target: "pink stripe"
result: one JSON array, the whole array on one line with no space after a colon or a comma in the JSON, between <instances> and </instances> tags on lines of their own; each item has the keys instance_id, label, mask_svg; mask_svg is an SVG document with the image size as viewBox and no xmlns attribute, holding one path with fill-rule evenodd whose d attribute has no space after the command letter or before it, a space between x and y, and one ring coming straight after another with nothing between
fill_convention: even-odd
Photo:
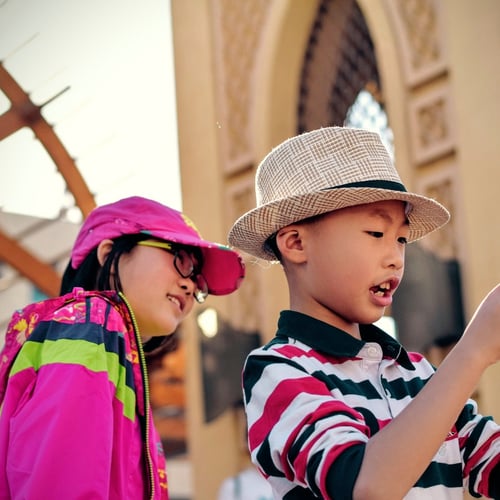
<instances>
[{"instance_id":1,"label":"pink stripe","mask_svg":"<svg viewBox=\"0 0 500 500\"><path fill-rule=\"evenodd\" d=\"M379 431L389 424L392 420L393 419L387 419L381 420L383 419L377 419L377 422L379 426Z\"/></svg>"},{"instance_id":2,"label":"pink stripe","mask_svg":"<svg viewBox=\"0 0 500 500\"><path fill-rule=\"evenodd\" d=\"M422 354L415 352L409 352L408 355L410 359L413 363L418 363L425 359L424 358Z\"/></svg>"},{"instance_id":3,"label":"pink stripe","mask_svg":"<svg viewBox=\"0 0 500 500\"><path fill-rule=\"evenodd\" d=\"M325 433L339 427L345 427L344 423L332 426L314 437L308 444L308 445L301 450L293 464L295 469L295 474L301 482L305 480L310 451L319 439L322 438ZM363 441L359 439L332 446L328 452L328 458L330 466L334 462L343 451L356 444L363 443ZM326 473L325 467L328 467L324 463L319 476L323 478ZM354 425L358 430L362 430L362 426L358 426Z\"/></svg>"},{"instance_id":4,"label":"pink stripe","mask_svg":"<svg viewBox=\"0 0 500 500\"><path fill-rule=\"evenodd\" d=\"M481 479L478 485L478 493L479 493L485 496L489 496L489 479L493 468L497 466L500 461L500 456L496 456L492 458L492 459L484 469L482 474Z\"/></svg>"},{"instance_id":5,"label":"pink stripe","mask_svg":"<svg viewBox=\"0 0 500 500\"><path fill-rule=\"evenodd\" d=\"M471 471L480 461L484 460L484 457L489 455L487 453L491 446L491 443L495 440L500 436L500 432L497 432L489 437L480 447L470 458L467 463L464 469L464 474L469 475Z\"/></svg>"},{"instance_id":6,"label":"pink stripe","mask_svg":"<svg viewBox=\"0 0 500 500\"><path fill-rule=\"evenodd\" d=\"M344 363L347 361L361 359L356 357L340 357L324 356L319 352L312 350L305 350L302 348L292 345L287 344L287 345L282 346L275 349L276 352L290 359L299 358L304 358L315 359L324 364L326 362L330 363L335 365Z\"/></svg>"},{"instance_id":7,"label":"pink stripe","mask_svg":"<svg viewBox=\"0 0 500 500\"><path fill-rule=\"evenodd\" d=\"M370 433L369 429L364 425L354 421L352 422L343 421L330 426L314 436L304 448L300 452L294 462L295 474L300 480L305 482L305 478L310 451L318 441L323 437L326 432L330 432L335 429L342 428L354 429L368 436ZM341 411L349 411L354 417L356 413L341 403L333 402L337 404L327 403L323 404L319 411L314 413L314 421L318 420L323 416L328 416ZM351 441L334 446L330 450L328 454L330 464L347 448L355 444L361 443L364 441L359 439L355 439ZM295 437L302 427L301 423L294 433ZM287 451L291 443L288 442L286 448ZM306 422L303 424L307 425L315 422ZM357 418L362 418L358 413Z\"/></svg>"},{"instance_id":8,"label":"pink stripe","mask_svg":"<svg viewBox=\"0 0 500 500\"><path fill-rule=\"evenodd\" d=\"M331 394L323 383L309 376L296 379L284 380L276 386L273 392L269 397L266 402L262 412L262 416L252 425L249 434L249 442L251 450L255 449L265 438L269 431L280 419L283 412L300 393L304 393L315 394L315 396L331 396Z\"/></svg>"},{"instance_id":9,"label":"pink stripe","mask_svg":"<svg viewBox=\"0 0 500 500\"><path fill-rule=\"evenodd\" d=\"M298 455L294 463L295 473L286 460L282 461L283 472L288 479L292 480L294 475L304 482L308 456L310 450L318 440L322 438L325 432L329 432L337 428L348 427L369 436L370 432L369 428L364 424L362 415L338 400L333 399L321 404L314 412L307 415L291 430L282 450L283 455L287 456L300 431L325 417L333 416L341 412L351 416L353 420L346 420L332 425L317 435L311 436L311 440L308 444ZM331 394L325 387L323 383L309 377L294 380L285 380L277 386L266 402L262 417L253 424L249 431L249 443L252 451L264 441L270 431L279 420L286 409L298 394L306 392L311 392L319 396L324 395L331 398ZM362 441L354 440L349 443L335 447L335 451L329 459L333 461L345 448Z\"/></svg>"}]
</instances>

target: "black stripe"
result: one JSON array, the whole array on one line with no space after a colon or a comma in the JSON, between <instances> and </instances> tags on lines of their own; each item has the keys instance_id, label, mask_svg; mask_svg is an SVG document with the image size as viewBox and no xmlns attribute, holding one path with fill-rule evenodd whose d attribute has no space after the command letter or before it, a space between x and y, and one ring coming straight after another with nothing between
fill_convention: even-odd
<instances>
[{"instance_id":1,"label":"black stripe","mask_svg":"<svg viewBox=\"0 0 500 500\"><path fill-rule=\"evenodd\" d=\"M283 496L283 500L301 500L314 499L319 498L314 495L311 491L305 488L297 486L288 492Z\"/></svg>"},{"instance_id":2,"label":"black stripe","mask_svg":"<svg viewBox=\"0 0 500 500\"><path fill-rule=\"evenodd\" d=\"M285 477L284 473L275 466L272 457L269 442L270 441L266 438L262 443L257 453L257 460L260 465L265 472L270 476L283 478Z\"/></svg>"},{"instance_id":3,"label":"black stripe","mask_svg":"<svg viewBox=\"0 0 500 500\"><path fill-rule=\"evenodd\" d=\"M370 180L368 181L361 181L349 183L341 185L324 188L323 190L337 189L342 188L372 188L385 189L402 192L407 192L407 191L404 185L400 183L392 181L376 180Z\"/></svg>"},{"instance_id":4,"label":"black stripe","mask_svg":"<svg viewBox=\"0 0 500 500\"><path fill-rule=\"evenodd\" d=\"M288 365L302 372L307 375L309 375L303 366L299 365L298 363L287 358L279 358L275 355L262 355L250 355L246 361L243 372L243 391L246 404L250 403L253 388L256 383L260 381L263 372L271 363L276 365L281 364Z\"/></svg>"},{"instance_id":5,"label":"black stripe","mask_svg":"<svg viewBox=\"0 0 500 500\"><path fill-rule=\"evenodd\" d=\"M435 486L444 486L447 488L459 488L463 486L462 469L462 463L447 464L443 463L431 462L431 463L424 472L415 485L416 487L429 488Z\"/></svg>"},{"instance_id":6,"label":"black stripe","mask_svg":"<svg viewBox=\"0 0 500 500\"><path fill-rule=\"evenodd\" d=\"M391 381L386 379L382 379L382 384L386 393L389 392L392 398L399 401L404 399L407 395L413 399L420 392L429 379L425 380L419 377L416 377L410 380L405 380L402 378L395 379Z\"/></svg>"},{"instance_id":7,"label":"black stripe","mask_svg":"<svg viewBox=\"0 0 500 500\"><path fill-rule=\"evenodd\" d=\"M133 368L131 363L127 358L125 342L124 336L122 332L110 331L95 323L73 323L71 324L54 321L42 321L34 329L27 342L43 343L45 340L56 341L63 339L72 340L82 340L99 345L104 344L106 352L117 354L118 361L125 369L126 385L135 392L135 384L133 378Z\"/></svg>"},{"instance_id":8,"label":"black stripe","mask_svg":"<svg viewBox=\"0 0 500 500\"><path fill-rule=\"evenodd\" d=\"M368 400L373 399L381 400L382 396L374 386L370 380L354 381L350 379L342 379L336 374L327 374L323 372L317 371L310 374L317 379L323 381L330 392L332 392L337 388L343 396L358 395Z\"/></svg>"}]
</instances>

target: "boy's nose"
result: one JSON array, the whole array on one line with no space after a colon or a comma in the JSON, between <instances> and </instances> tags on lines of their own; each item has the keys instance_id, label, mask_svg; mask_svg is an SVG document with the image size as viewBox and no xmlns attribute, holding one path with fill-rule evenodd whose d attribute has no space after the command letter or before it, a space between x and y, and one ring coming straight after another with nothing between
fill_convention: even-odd
<instances>
[{"instance_id":1,"label":"boy's nose","mask_svg":"<svg viewBox=\"0 0 500 500\"><path fill-rule=\"evenodd\" d=\"M388 266L399 270L404 266L405 256L405 248L398 245L397 247L391 249L388 253L386 260Z\"/></svg>"}]
</instances>

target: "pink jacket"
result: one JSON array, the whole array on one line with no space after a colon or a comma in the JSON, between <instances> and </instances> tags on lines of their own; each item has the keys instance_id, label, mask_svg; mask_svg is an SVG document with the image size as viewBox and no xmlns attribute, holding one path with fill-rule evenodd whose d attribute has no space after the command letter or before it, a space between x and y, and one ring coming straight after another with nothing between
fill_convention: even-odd
<instances>
[{"instance_id":1,"label":"pink jacket","mask_svg":"<svg viewBox=\"0 0 500 500\"><path fill-rule=\"evenodd\" d=\"M154 427L150 408L148 382L144 356L131 312L124 299L113 293L91 292L76 289L70 294L30 305L14 314L8 328L4 347L0 354L0 499L117 499L168 499L164 454L160 439Z\"/></svg>"}]
</instances>

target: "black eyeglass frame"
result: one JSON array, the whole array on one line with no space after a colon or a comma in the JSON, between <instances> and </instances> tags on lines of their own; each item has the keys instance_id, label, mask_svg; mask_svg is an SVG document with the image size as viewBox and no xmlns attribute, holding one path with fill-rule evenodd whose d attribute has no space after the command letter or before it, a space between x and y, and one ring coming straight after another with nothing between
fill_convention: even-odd
<instances>
[{"instance_id":1,"label":"black eyeglass frame","mask_svg":"<svg viewBox=\"0 0 500 500\"><path fill-rule=\"evenodd\" d=\"M176 270L182 278L190 278L196 286L194 293L195 300L199 303L203 303L208 295L208 285L201 271L202 265L201 261L202 257L200 251L200 255L196 257L198 261L196 265L193 259L193 251L192 247L186 247L173 244L169 242L156 240L143 240L136 243L139 245L162 249L173 255L174 257L173 263ZM183 270L182 262L190 262L189 271Z\"/></svg>"}]
</instances>

